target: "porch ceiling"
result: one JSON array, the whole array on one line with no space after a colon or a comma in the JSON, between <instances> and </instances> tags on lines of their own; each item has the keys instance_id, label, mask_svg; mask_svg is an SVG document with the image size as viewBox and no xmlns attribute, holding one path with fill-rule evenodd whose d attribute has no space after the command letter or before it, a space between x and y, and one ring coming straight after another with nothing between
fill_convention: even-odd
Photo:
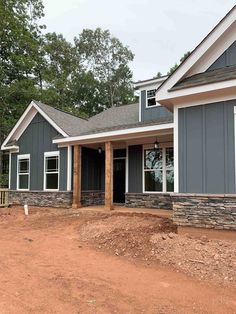
<instances>
[{"instance_id":1,"label":"porch ceiling","mask_svg":"<svg viewBox=\"0 0 236 314\"><path fill-rule=\"evenodd\" d=\"M119 141L113 142L113 148L116 149L123 149L130 145L144 145L153 144L156 140L162 144L166 144L173 143L173 133L171 134L156 134L152 136L145 137L127 140L125 141ZM104 151L105 143L106 142L97 142L99 143L84 144L83 147L91 148L94 149L98 149L98 147L101 147Z\"/></svg>"}]
</instances>

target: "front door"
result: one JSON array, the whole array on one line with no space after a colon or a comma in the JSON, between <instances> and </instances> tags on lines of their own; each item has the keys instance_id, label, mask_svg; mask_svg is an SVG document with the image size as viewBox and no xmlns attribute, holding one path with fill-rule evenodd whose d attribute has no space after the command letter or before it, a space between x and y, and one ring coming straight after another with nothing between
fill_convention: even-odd
<instances>
[{"instance_id":1,"label":"front door","mask_svg":"<svg viewBox=\"0 0 236 314\"><path fill-rule=\"evenodd\" d=\"M113 202L116 203L125 203L125 180L126 174L125 176L126 168L126 159L124 158L117 158L119 159L114 159L113 172L114 170L113 177Z\"/></svg>"}]
</instances>

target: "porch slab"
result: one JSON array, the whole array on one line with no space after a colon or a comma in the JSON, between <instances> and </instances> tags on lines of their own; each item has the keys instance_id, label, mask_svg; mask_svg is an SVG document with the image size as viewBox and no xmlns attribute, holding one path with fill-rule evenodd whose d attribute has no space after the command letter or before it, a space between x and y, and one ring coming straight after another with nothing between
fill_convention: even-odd
<instances>
[{"instance_id":1,"label":"porch slab","mask_svg":"<svg viewBox=\"0 0 236 314\"><path fill-rule=\"evenodd\" d=\"M108 211L105 207L106 206L92 206L84 207L80 208L80 210L89 211L105 212L107 213L111 212L130 213L139 213L155 215L162 218L167 218L172 219L173 211L171 210L160 209L146 208L133 208L122 206L120 206L114 205L114 209L112 211Z\"/></svg>"}]
</instances>

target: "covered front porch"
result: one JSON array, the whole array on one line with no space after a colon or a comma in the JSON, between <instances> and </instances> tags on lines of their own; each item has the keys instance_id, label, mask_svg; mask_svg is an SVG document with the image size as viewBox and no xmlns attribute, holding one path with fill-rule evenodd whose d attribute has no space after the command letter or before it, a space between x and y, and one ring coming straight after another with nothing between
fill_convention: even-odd
<instances>
[{"instance_id":1,"label":"covered front porch","mask_svg":"<svg viewBox=\"0 0 236 314\"><path fill-rule=\"evenodd\" d=\"M72 208L79 208L91 205L96 206L105 206L105 210L113 210L115 205L124 206L132 208L149 208L170 210L172 206L170 195L174 190L173 135L173 129L164 129L145 135L129 138L122 137L106 140L100 140L90 143L73 143L73 201Z\"/></svg>"}]
</instances>

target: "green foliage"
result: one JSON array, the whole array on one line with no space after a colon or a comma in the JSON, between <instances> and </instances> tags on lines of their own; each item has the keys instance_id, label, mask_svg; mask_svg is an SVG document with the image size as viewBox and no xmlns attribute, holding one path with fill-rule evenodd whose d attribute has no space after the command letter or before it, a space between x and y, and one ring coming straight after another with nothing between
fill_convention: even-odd
<instances>
[{"instance_id":1,"label":"green foliage","mask_svg":"<svg viewBox=\"0 0 236 314\"><path fill-rule=\"evenodd\" d=\"M173 65L167 73L167 75L171 75L178 67L179 65L176 63L175 62L174 67Z\"/></svg>"},{"instance_id":2,"label":"green foliage","mask_svg":"<svg viewBox=\"0 0 236 314\"><path fill-rule=\"evenodd\" d=\"M102 30L100 27L94 30L88 29L84 29L78 37L74 39L76 49L78 54L81 58L81 62L86 73L90 72L89 77L92 73L97 84L97 88L102 91L102 93L99 102L96 106L99 111L106 108L116 105L126 104L135 100L131 84L132 73L128 66L129 62L133 61L134 56L130 49L122 44L118 39L112 36L108 30ZM96 98L96 92L94 96Z\"/></svg>"},{"instance_id":3,"label":"green foliage","mask_svg":"<svg viewBox=\"0 0 236 314\"><path fill-rule=\"evenodd\" d=\"M157 72L156 76L153 78L161 78L162 77L162 73L161 72Z\"/></svg>"},{"instance_id":4,"label":"green foliage","mask_svg":"<svg viewBox=\"0 0 236 314\"><path fill-rule=\"evenodd\" d=\"M48 104L83 117L88 117L114 105L126 104L135 100L131 83L132 75L129 66L134 57L129 48L125 46L107 30L103 31L99 27L95 30L86 29L71 43L66 40L62 34L50 33L42 34L42 30L46 27L40 24L40 20L44 15L43 0L0 0L0 145L32 99L40 100ZM2 152L0 152L0 174L2 171Z\"/></svg>"},{"instance_id":5,"label":"green foliage","mask_svg":"<svg viewBox=\"0 0 236 314\"><path fill-rule=\"evenodd\" d=\"M0 188L7 188L8 186L8 174L0 174Z\"/></svg>"},{"instance_id":6,"label":"green foliage","mask_svg":"<svg viewBox=\"0 0 236 314\"><path fill-rule=\"evenodd\" d=\"M189 50L188 52L186 52L182 58L180 60L180 64L177 63L175 63L175 65L171 67L167 74L167 75L171 75L179 66L181 63L185 61L191 53Z\"/></svg>"},{"instance_id":7,"label":"green foliage","mask_svg":"<svg viewBox=\"0 0 236 314\"><path fill-rule=\"evenodd\" d=\"M42 30L46 27L40 24L40 19L44 16L42 0L0 0L0 144L13 126L32 99L40 100L48 104L68 111L83 117L88 117L112 106L127 104L136 101L132 86L132 73L128 65L133 61L134 56L130 49L122 44L119 40L111 35L109 31L98 28L94 30L85 29L75 38L73 44L67 41L62 34L50 33L42 34ZM2 173L2 158L0 153L0 173ZM177 64L170 70L176 69ZM157 77L162 76L159 71ZM186 58L187 54L181 59Z\"/></svg>"},{"instance_id":8,"label":"green foliage","mask_svg":"<svg viewBox=\"0 0 236 314\"><path fill-rule=\"evenodd\" d=\"M189 50L188 53L187 51L181 59L180 58L180 63L184 62L190 55L191 53Z\"/></svg>"}]
</instances>

